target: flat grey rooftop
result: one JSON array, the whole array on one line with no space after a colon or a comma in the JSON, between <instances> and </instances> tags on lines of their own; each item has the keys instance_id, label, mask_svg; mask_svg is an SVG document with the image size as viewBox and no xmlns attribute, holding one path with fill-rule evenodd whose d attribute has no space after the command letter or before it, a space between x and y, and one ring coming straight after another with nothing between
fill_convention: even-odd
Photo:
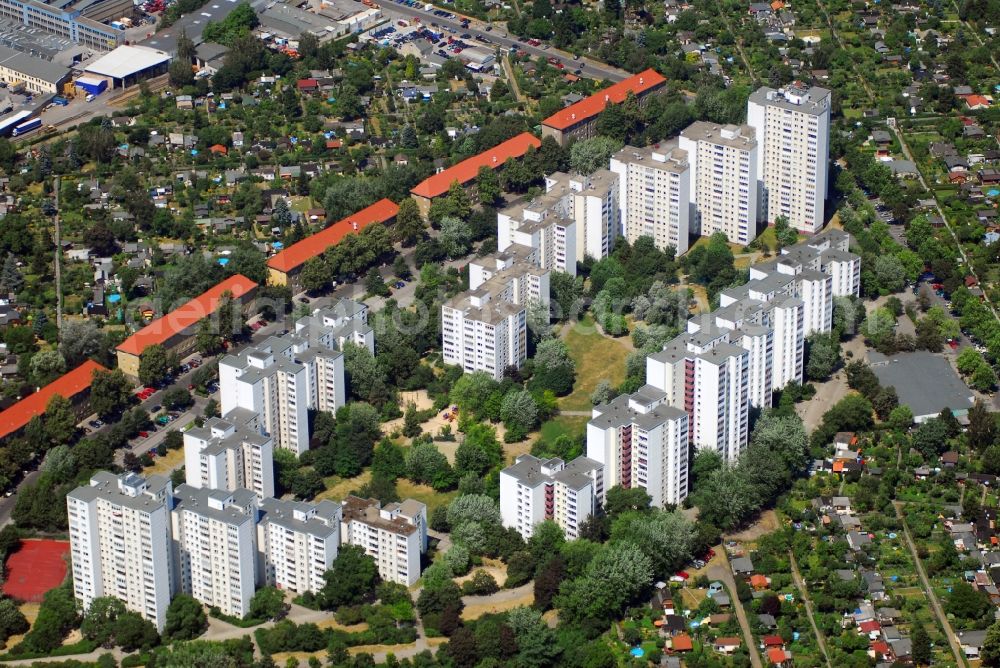
<instances>
[{"instance_id":1,"label":"flat grey rooftop","mask_svg":"<svg viewBox=\"0 0 1000 668\"><path fill-rule=\"evenodd\" d=\"M962 381L945 358L941 355L921 351L895 354L889 357L871 350L868 354L870 366L883 386L895 386L900 403L910 407L915 417L935 415L945 408L949 408L958 415L964 414L973 404L974 393Z\"/></svg>"}]
</instances>

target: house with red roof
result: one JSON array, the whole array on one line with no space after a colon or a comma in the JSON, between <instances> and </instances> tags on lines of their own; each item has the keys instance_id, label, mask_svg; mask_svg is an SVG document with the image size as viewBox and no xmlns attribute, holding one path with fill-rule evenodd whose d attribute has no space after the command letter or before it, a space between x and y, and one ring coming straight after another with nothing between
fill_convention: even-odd
<instances>
[{"instance_id":1,"label":"house with red roof","mask_svg":"<svg viewBox=\"0 0 1000 668\"><path fill-rule=\"evenodd\" d=\"M881 626L878 621L872 620L862 622L858 626L859 635L868 635L871 640L875 640L880 636Z\"/></svg>"},{"instance_id":2,"label":"house with red roof","mask_svg":"<svg viewBox=\"0 0 1000 668\"><path fill-rule=\"evenodd\" d=\"M621 104L632 94L642 104L648 96L664 89L666 84L666 79L653 69L647 69L564 108L542 121L542 137L553 137L560 146L565 146L572 140L592 138L596 133L596 122L601 112L610 104Z\"/></svg>"},{"instance_id":3,"label":"house with red roof","mask_svg":"<svg viewBox=\"0 0 1000 668\"><path fill-rule=\"evenodd\" d=\"M432 202L438 197L446 194L454 182L465 187L473 184L480 169L486 167L495 170L500 169L508 159L518 159L525 155L530 148L538 149L541 145L541 141L530 133L524 132L500 144L489 150L462 161L451 167L442 170L421 182L410 191L413 198L417 203L422 215L427 218ZM470 198L476 199L474 189L469 189Z\"/></svg>"},{"instance_id":4,"label":"house with red roof","mask_svg":"<svg viewBox=\"0 0 1000 668\"><path fill-rule=\"evenodd\" d=\"M791 653L782 648L773 647L767 650L767 655L768 661L771 665L781 667L790 666L792 659Z\"/></svg>"},{"instance_id":5,"label":"house with red roof","mask_svg":"<svg viewBox=\"0 0 1000 668\"><path fill-rule=\"evenodd\" d=\"M677 652L688 652L693 650L693 642L691 637L685 633L681 633L672 637L670 641L672 651Z\"/></svg>"},{"instance_id":6,"label":"house with red roof","mask_svg":"<svg viewBox=\"0 0 1000 668\"><path fill-rule=\"evenodd\" d=\"M204 293L161 317L154 320L121 343L116 349L118 366L126 375L137 378L142 355L151 345L161 345L168 352L183 358L194 350L196 334L201 321L215 313L223 302L223 297L228 296L246 310L252 302L259 284L240 274L236 274L221 282Z\"/></svg>"},{"instance_id":7,"label":"house with red roof","mask_svg":"<svg viewBox=\"0 0 1000 668\"><path fill-rule=\"evenodd\" d=\"M37 391L27 396L0 413L0 440L19 434L33 417L43 415L52 399L56 394L70 401L80 419L89 413L88 402L93 374L96 370L106 371L107 369L96 362L89 360L63 375Z\"/></svg>"},{"instance_id":8,"label":"house with red roof","mask_svg":"<svg viewBox=\"0 0 1000 668\"><path fill-rule=\"evenodd\" d=\"M226 156L229 150L223 145L219 144L215 144L208 149L213 154L217 155Z\"/></svg>"},{"instance_id":9,"label":"house with red roof","mask_svg":"<svg viewBox=\"0 0 1000 668\"><path fill-rule=\"evenodd\" d=\"M319 84L316 78L303 78L296 82L297 89L302 93L314 93L319 90Z\"/></svg>"},{"instance_id":10,"label":"house with red roof","mask_svg":"<svg viewBox=\"0 0 1000 668\"><path fill-rule=\"evenodd\" d=\"M268 284L273 285L290 285L297 286L297 279L302 268L307 261L320 255L329 248L336 245L349 234L356 234L372 224L387 224L394 220L399 207L389 199L383 199L367 207L292 245L271 257L267 262L268 270Z\"/></svg>"},{"instance_id":11,"label":"house with red roof","mask_svg":"<svg viewBox=\"0 0 1000 668\"><path fill-rule=\"evenodd\" d=\"M987 109L991 106L992 100L991 96L987 96L976 94L965 95L964 98L967 106L969 110L978 110Z\"/></svg>"}]
</instances>

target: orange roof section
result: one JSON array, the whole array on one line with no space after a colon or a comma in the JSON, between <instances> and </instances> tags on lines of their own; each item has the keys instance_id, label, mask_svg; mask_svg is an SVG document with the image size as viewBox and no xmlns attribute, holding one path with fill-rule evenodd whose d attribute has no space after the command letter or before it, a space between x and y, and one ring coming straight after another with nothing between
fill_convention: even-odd
<instances>
[{"instance_id":1,"label":"orange roof section","mask_svg":"<svg viewBox=\"0 0 1000 668\"><path fill-rule=\"evenodd\" d=\"M257 283L238 273L218 284L204 293L146 326L121 343L116 350L139 356L148 346L165 343L173 336L180 333L214 312L218 307L224 293L229 292L234 299L239 299L257 287Z\"/></svg>"},{"instance_id":2,"label":"orange roof section","mask_svg":"<svg viewBox=\"0 0 1000 668\"><path fill-rule=\"evenodd\" d=\"M267 267L283 272L291 271L305 263L309 259L319 256L328 248L337 244L348 234L359 232L373 223L384 223L395 217L399 209L398 205L385 198L292 245L271 257L267 263Z\"/></svg>"},{"instance_id":3,"label":"orange roof section","mask_svg":"<svg viewBox=\"0 0 1000 668\"><path fill-rule=\"evenodd\" d=\"M0 413L0 438L3 438L26 426L33 417L44 413L50 400L56 395L70 399L90 387L94 370L108 370L96 362L89 360Z\"/></svg>"},{"instance_id":4,"label":"orange roof section","mask_svg":"<svg viewBox=\"0 0 1000 668\"><path fill-rule=\"evenodd\" d=\"M476 177L481 167L499 168L508 158L518 158L524 155L530 147L539 148L541 144L540 140L530 133L525 132L504 142L489 150L467 159L426 179L411 190L414 195L431 199L446 193L454 181L463 185Z\"/></svg>"},{"instance_id":5,"label":"orange roof section","mask_svg":"<svg viewBox=\"0 0 1000 668\"><path fill-rule=\"evenodd\" d=\"M653 69L648 69L620 82L619 82L557 112L544 120L543 124L558 130L564 130L580 122L595 116L603 111L609 102L618 103L625 101L629 93L639 95L666 82L665 78Z\"/></svg>"}]
</instances>

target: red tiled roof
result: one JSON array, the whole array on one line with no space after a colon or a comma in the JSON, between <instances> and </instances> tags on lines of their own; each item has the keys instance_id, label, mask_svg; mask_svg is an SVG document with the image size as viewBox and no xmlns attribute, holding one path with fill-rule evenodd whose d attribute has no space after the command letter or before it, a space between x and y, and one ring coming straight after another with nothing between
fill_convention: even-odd
<instances>
[{"instance_id":1,"label":"red tiled roof","mask_svg":"<svg viewBox=\"0 0 1000 668\"><path fill-rule=\"evenodd\" d=\"M414 195L431 199L446 193L454 181L464 185L476 177L480 168L484 166L495 169L501 166L509 158L518 158L524 155L529 147L540 148L541 141L527 131L504 142L489 150L467 159L426 179L411 190Z\"/></svg>"},{"instance_id":2,"label":"red tiled roof","mask_svg":"<svg viewBox=\"0 0 1000 668\"><path fill-rule=\"evenodd\" d=\"M218 144L211 146L209 150L213 153L225 155L228 153L228 149L223 145Z\"/></svg>"},{"instance_id":3,"label":"red tiled roof","mask_svg":"<svg viewBox=\"0 0 1000 668\"><path fill-rule=\"evenodd\" d=\"M339 243L347 234L359 232L372 223L384 223L396 216L399 207L389 199L382 199L374 204L292 245L270 258L267 263L269 267L285 273L300 266L310 259L322 254L326 249Z\"/></svg>"},{"instance_id":4,"label":"red tiled roof","mask_svg":"<svg viewBox=\"0 0 1000 668\"><path fill-rule=\"evenodd\" d=\"M44 413L51 398L56 395L69 399L90 387L94 370L107 370L103 366L91 360L89 360L32 394L16 403L6 410L0 413L0 438L4 438L27 425L31 418Z\"/></svg>"},{"instance_id":5,"label":"red tiled roof","mask_svg":"<svg viewBox=\"0 0 1000 668\"><path fill-rule=\"evenodd\" d=\"M965 96L965 100L967 104L970 108L974 108L978 106L984 106L988 107L990 104L990 100L984 96L975 94Z\"/></svg>"},{"instance_id":6,"label":"red tiled roof","mask_svg":"<svg viewBox=\"0 0 1000 668\"><path fill-rule=\"evenodd\" d=\"M236 274L218 284L204 293L149 324L121 343L116 350L139 356L149 345L162 344L215 311L218 307L224 292L231 292L233 299L239 299L258 286L257 284L241 274Z\"/></svg>"},{"instance_id":7,"label":"red tiled roof","mask_svg":"<svg viewBox=\"0 0 1000 668\"><path fill-rule=\"evenodd\" d=\"M690 636L685 633L680 633L672 638L672 642L671 646L674 651L689 651L693 650L693 642Z\"/></svg>"},{"instance_id":8,"label":"red tiled roof","mask_svg":"<svg viewBox=\"0 0 1000 668\"><path fill-rule=\"evenodd\" d=\"M544 125L560 130L564 130L603 111L609 102L618 103L624 102L629 93L638 95L665 83L666 79L653 69L648 69L620 82L619 82L557 112L543 121Z\"/></svg>"},{"instance_id":9,"label":"red tiled roof","mask_svg":"<svg viewBox=\"0 0 1000 668\"><path fill-rule=\"evenodd\" d=\"M886 642L882 641L874 641L871 645L871 649L877 654L884 655L889 653L889 646Z\"/></svg>"},{"instance_id":10,"label":"red tiled roof","mask_svg":"<svg viewBox=\"0 0 1000 668\"><path fill-rule=\"evenodd\" d=\"M787 658L785 650L778 648L770 648L767 653L768 659L772 665L779 665L786 661Z\"/></svg>"},{"instance_id":11,"label":"red tiled roof","mask_svg":"<svg viewBox=\"0 0 1000 668\"><path fill-rule=\"evenodd\" d=\"M874 620L863 622L859 625L859 629L866 634L871 633L875 631L879 631L881 628L880 623Z\"/></svg>"},{"instance_id":12,"label":"red tiled roof","mask_svg":"<svg viewBox=\"0 0 1000 668\"><path fill-rule=\"evenodd\" d=\"M735 647L741 645L741 640L737 637L720 637L716 639L714 644L717 646L730 646Z\"/></svg>"},{"instance_id":13,"label":"red tiled roof","mask_svg":"<svg viewBox=\"0 0 1000 668\"><path fill-rule=\"evenodd\" d=\"M762 641L765 647L780 647L784 645L784 642L781 636L775 635L767 635L762 638Z\"/></svg>"},{"instance_id":14,"label":"red tiled roof","mask_svg":"<svg viewBox=\"0 0 1000 668\"><path fill-rule=\"evenodd\" d=\"M318 81L313 78L305 78L297 81L297 88L300 90L314 89L318 87Z\"/></svg>"}]
</instances>

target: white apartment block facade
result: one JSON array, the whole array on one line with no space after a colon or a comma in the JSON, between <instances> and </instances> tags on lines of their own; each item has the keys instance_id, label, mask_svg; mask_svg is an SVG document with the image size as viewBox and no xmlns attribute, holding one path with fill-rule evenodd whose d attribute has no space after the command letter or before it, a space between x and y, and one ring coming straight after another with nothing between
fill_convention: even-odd
<instances>
[{"instance_id":1,"label":"white apartment block facade","mask_svg":"<svg viewBox=\"0 0 1000 668\"><path fill-rule=\"evenodd\" d=\"M327 500L314 504L262 498L247 489L221 490L181 485L174 489L167 477L96 472L88 484L67 494L74 596L85 610L96 597L114 596L162 630L173 593L185 592L207 606L216 606L226 614L244 618L257 586L270 585L297 593L319 590L324 584L323 574L333 564L342 543L359 544L376 559L382 578L411 586L420 576L420 556L427 548L427 517L425 504L410 500L381 507L378 501L350 498L342 505Z\"/></svg>"},{"instance_id":2,"label":"white apartment block facade","mask_svg":"<svg viewBox=\"0 0 1000 668\"><path fill-rule=\"evenodd\" d=\"M661 251L673 246L678 256L688 251L691 208L689 201L692 173L687 152L680 148L676 139L665 143L643 148L627 146L610 158L610 170L618 175L619 190L618 201L623 235L632 245L642 236L650 236Z\"/></svg>"},{"instance_id":3,"label":"white apartment block facade","mask_svg":"<svg viewBox=\"0 0 1000 668\"><path fill-rule=\"evenodd\" d=\"M359 546L376 561L379 573L383 580L411 586L419 579L421 571L421 555L427 550L427 519L426 506L422 503L412 500L382 506L375 499L362 499L352 495L342 502L341 543Z\"/></svg>"},{"instance_id":4,"label":"white apartment block facade","mask_svg":"<svg viewBox=\"0 0 1000 668\"><path fill-rule=\"evenodd\" d=\"M552 521L560 527L569 541L580 536L580 526L597 512L604 499L604 480L603 467L599 462L581 456L568 463L558 458L543 460L530 455L520 455L515 463L499 472L501 522L506 527L516 529L525 540L530 539L537 524L547 520Z\"/></svg>"},{"instance_id":5,"label":"white apartment block facade","mask_svg":"<svg viewBox=\"0 0 1000 668\"><path fill-rule=\"evenodd\" d=\"M80 487L66 495L74 595L85 611L97 597L110 596L120 599L127 607L152 623L162 632L173 588L170 542L170 510L171 482L163 476L151 476L148 481L134 474L118 476L105 472L96 472L88 485Z\"/></svg>"},{"instance_id":6,"label":"white apartment block facade","mask_svg":"<svg viewBox=\"0 0 1000 668\"><path fill-rule=\"evenodd\" d=\"M498 251L502 253L518 246L530 249L530 253L525 253L526 257L539 268L563 272L575 276L577 263L576 250L577 225L575 220L567 215L564 207L560 206L562 198L547 195L543 195L529 203L498 211Z\"/></svg>"},{"instance_id":7,"label":"white apartment block facade","mask_svg":"<svg viewBox=\"0 0 1000 668\"><path fill-rule=\"evenodd\" d=\"M860 258L848 251L850 236L838 230L829 230L793 247L774 260L750 267L750 282L720 293L720 308L687 321L687 331L665 345L663 350L647 357L647 384L665 393L664 403L687 412L690 420L689 439L698 448L712 448L729 461L736 459L748 443L747 421L748 407L770 408L774 391L780 390L792 382L802 382L805 340L810 334L831 332L834 296L858 295L860 280ZM836 274L838 290L833 289Z\"/></svg>"},{"instance_id":8,"label":"white apartment block facade","mask_svg":"<svg viewBox=\"0 0 1000 668\"><path fill-rule=\"evenodd\" d=\"M567 218L575 221L575 260L581 262L588 256L598 260L608 256L613 249L615 240L620 231L620 210L618 200L619 192L618 175L603 168L590 175L554 173L545 177L546 195L550 201L555 200L554 208Z\"/></svg>"},{"instance_id":9,"label":"white apartment block facade","mask_svg":"<svg viewBox=\"0 0 1000 668\"><path fill-rule=\"evenodd\" d=\"M692 225L702 236L709 236L718 232L723 232L731 243L748 244L756 237L759 214L758 199L758 145L753 129L748 126L719 125L698 120L682 131L679 137L679 146L687 155L691 173L689 193Z\"/></svg>"},{"instance_id":10,"label":"white apartment block facade","mask_svg":"<svg viewBox=\"0 0 1000 668\"><path fill-rule=\"evenodd\" d=\"M549 298L549 271L528 263L525 258L532 255L532 249L515 244L504 251L470 263L470 290L455 297L441 306L442 347L444 363L461 366L466 373L484 371L499 381L507 367L520 368L527 358L527 309L534 303L548 306Z\"/></svg>"},{"instance_id":11,"label":"white apartment block facade","mask_svg":"<svg viewBox=\"0 0 1000 668\"><path fill-rule=\"evenodd\" d=\"M260 503L262 518L257 527L258 562L263 570L259 579L268 585L299 594L319 591L325 584L323 574L330 568L338 553L342 512L340 505L328 500L313 504L268 498Z\"/></svg>"},{"instance_id":12,"label":"white apartment block facade","mask_svg":"<svg viewBox=\"0 0 1000 668\"><path fill-rule=\"evenodd\" d=\"M618 397L608 404L596 406L592 409L592 418L587 425L587 457L599 463L603 470L605 490L618 485L627 488L643 488L649 495L653 506L662 507L681 504L688 494L689 416L683 411L666 403L667 395L660 389L647 385L631 395Z\"/></svg>"},{"instance_id":13,"label":"white apartment block facade","mask_svg":"<svg viewBox=\"0 0 1000 668\"><path fill-rule=\"evenodd\" d=\"M342 347L347 340L374 352L374 334L367 322L367 307L348 300L342 300L329 309L320 310L297 321L293 333L269 338L251 349L223 358L219 366L222 414L225 419L242 423L272 438L276 447L286 448L301 456L309 447L307 410L334 412L347 402Z\"/></svg>"},{"instance_id":14,"label":"white apartment block facade","mask_svg":"<svg viewBox=\"0 0 1000 668\"><path fill-rule=\"evenodd\" d=\"M175 547L175 575L181 591L189 594L206 605L218 607L223 613L242 618L247 614L257 581L256 549L257 497L252 491L242 489L236 491L199 489L182 485L177 488L174 508L172 514L172 534Z\"/></svg>"},{"instance_id":15,"label":"white apartment block facade","mask_svg":"<svg viewBox=\"0 0 1000 668\"><path fill-rule=\"evenodd\" d=\"M274 496L273 439L235 423L234 418L244 413L246 409L236 409L227 414L228 419L216 418L207 419L202 428L194 427L183 433L186 483L195 488L218 489L232 491L243 488L253 491L259 499Z\"/></svg>"},{"instance_id":16,"label":"white apartment block facade","mask_svg":"<svg viewBox=\"0 0 1000 668\"><path fill-rule=\"evenodd\" d=\"M831 95L829 90L796 83L779 90L763 87L752 93L748 101L747 124L755 129L759 151L757 171L761 182L767 223L772 223L780 216L785 216L794 229L811 234L819 231L823 224L828 185L829 142Z\"/></svg>"}]
</instances>

